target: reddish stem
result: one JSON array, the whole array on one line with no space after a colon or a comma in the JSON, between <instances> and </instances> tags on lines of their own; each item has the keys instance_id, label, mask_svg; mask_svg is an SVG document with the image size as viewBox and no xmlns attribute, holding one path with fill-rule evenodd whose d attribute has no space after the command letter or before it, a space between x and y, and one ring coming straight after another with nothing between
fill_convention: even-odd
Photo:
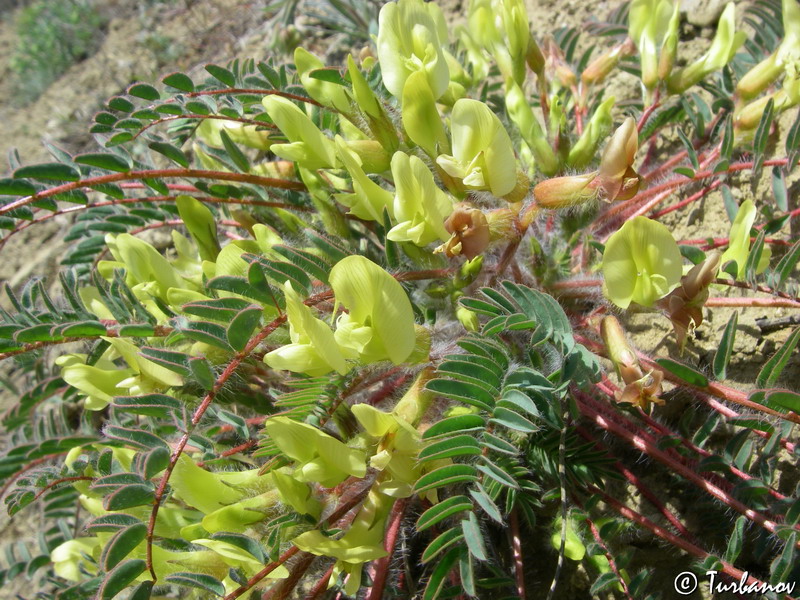
<instances>
[{"instance_id":1,"label":"reddish stem","mask_svg":"<svg viewBox=\"0 0 800 600\"><path fill-rule=\"evenodd\" d=\"M593 421L601 428L623 439L640 451L655 459L693 483L734 510L745 516L773 534L778 530L778 524L755 510L748 507L725 492L714 484L700 476L682 463L675 460L666 453L644 439L641 435L631 432L605 417L584 402L579 402L578 406L582 413Z\"/></svg>"},{"instance_id":2,"label":"reddish stem","mask_svg":"<svg viewBox=\"0 0 800 600\"><path fill-rule=\"evenodd\" d=\"M335 564L330 566L322 577L311 589L305 600L317 600L322 594L326 592L329 586L329 582L332 576Z\"/></svg>"},{"instance_id":3,"label":"reddish stem","mask_svg":"<svg viewBox=\"0 0 800 600\"><path fill-rule=\"evenodd\" d=\"M157 169L133 171L109 174L67 183L44 190L33 195L24 197L0 207L0 215L31 203L37 200L82 188L128 180L152 178L157 179L177 177L182 178L214 179L244 183L289 190L306 190L305 185L300 182L240 173L182 168L173 169Z\"/></svg>"},{"instance_id":4,"label":"reddish stem","mask_svg":"<svg viewBox=\"0 0 800 600\"><path fill-rule=\"evenodd\" d=\"M54 458L67 454L67 451L60 452L51 454L32 460L8 477L2 488L0 488L0 498L2 498L17 479L26 472L31 470L40 465Z\"/></svg>"},{"instance_id":5,"label":"reddish stem","mask_svg":"<svg viewBox=\"0 0 800 600\"><path fill-rule=\"evenodd\" d=\"M385 536L384 549L388 552L386 556L379 559L374 562L375 575L373 580L373 584L367 596L366 600L382 600L389 571L390 564L394 553L403 519L408 502L406 497L395 502L389 515L388 526Z\"/></svg>"},{"instance_id":6,"label":"reddish stem","mask_svg":"<svg viewBox=\"0 0 800 600\"><path fill-rule=\"evenodd\" d=\"M0 353L0 361L10 357L37 350L42 348L69 343L95 339L101 336L112 337L119 337L119 331L115 329L107 329L105 333L90 336L72 337L67 337L60 340L32 342L24 344L23 347L17 350L11 350ZM173 328L166 326L155 326L153 335L148 337L164 337L173 331Z\"/></svg>"},{"instance_id":7,"label":"reddish stem","mask_svg":"<svg viewBox=\"0 0 800 600\"><path fill-rule=\"evenodd\" d=\"M41 490L36 494L34 500L38 500L41 496L49 490L58 485L69 482L76 481L93 481L95 478L88 476L76 476L72 477L61 478L57 480L50 483Z\"/></svg>"},{"instance_id":8,"label":"reddish stem","mask_svg":"<svg viewBox=\"0 0 800 600\"><path fill-rule=\"evenodd\" d=\"M234 600L251 589L277 568L301 550L296 546L292 546L275 561L271 563L252 577L244 584L223 598L223 600ZM364 499L371 489L369 485L350 498L335 510L327 519L327 523L334 524L340 520Z\"/></svg>"},{"instance_id":9,"label":"reddish stem","mask_svg":"<svg viewBox=\"0 0 800 600\"><path fill-rule=\"evenodd\" d=\"M604 502L626 518L644 527L657 536L682 549L688 553L702 560L712 556L703 549L657 525L639 513L629 508L599 488L589 485L589 491L602 497ZM714 556L719 563L724 573L736 579L743 579L746 573L741 571L731 564ZM760 585L764 583L747 573L746 582Z\"/></svg>"}]
</instances>

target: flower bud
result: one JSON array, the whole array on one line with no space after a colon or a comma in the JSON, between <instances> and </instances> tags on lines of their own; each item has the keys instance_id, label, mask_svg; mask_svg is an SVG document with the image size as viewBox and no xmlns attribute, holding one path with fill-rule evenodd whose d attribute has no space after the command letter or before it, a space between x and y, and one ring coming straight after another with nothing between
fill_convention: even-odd
<instances>
[{"instance_id":1,"label":"flower bud","mask_svg":"<svg viewBox=\"0 0 800 600\"><path fill-rule=\"evenodd\" d=\"M646 410L651 402L659 404L665 403L657 396L661 391L661 382L664 375L659 371L645 374L642 370L636 354L629 345L627 339L619 321L613 316L605 316L601 322L601 335L608 351L608 356L614 365L615 370L625 385L624 389L616 394L617 402L631 403Z\"/></svg>"},{"instance_id":2,"label":"flower bud","mask_svg":"<svg viewBox=\"0 0 800 600\"><path fill-rule=\"evenodd\" d=\"M638 147L638 132L634 118L628 117L614 134L603 152L599 172L598 183L601 190L601 198L608 201L629 199L637 193L641 180L632 167Z\"/></svg>"},{"instance_id":3,"label":"flower bud","mask_svg":"<svg viewBox=\"0 0 800 600\"><path fill-rule=\"evenodd\" d=\"M595 156L600 143L608 134L611 130L613 122L611 112L616 99L612 96L601 103L597 108L586 126L582 135L570 150L567 160L567 166L577 169L581 169L591 163Z\"/></svg>"},{"instance_id":4,"label":"flower bud","mask_svg":"<svg viewBox=\"0 0 800 600\"><path fill-rule=\"evenodd\" d=\"M476 332L480 330L480 324L476 313L460 305L456 310L456 316L458 320L464 327L467 331Z\"/></svg>"},{"instance_id":5,"label":"flower bud","mask_svg":"<svg viewBox=\"0 0 800 600\"><path fill-rule=\"evenodd\" d=\"M483 256L479 255L473 259L464 262L457 273L453 283L456 289L462 289L475 281L482 270L483 262ZM490 222L490 229L491 227L491 220Z\"/></svg>"},{"instance_id":6,"label":"flower bud","mask_svg":"<svg viewBox=\"0 0 800 600\"><path fill-rule=\"evenodd\" d=\"M548 179L537 184L533 191L535 201L538 206L543 208L554 209L568 208L589 202L598 197L598 189L589 185L596 179L598 172L595 171L587 174L575 176L565 176Z\"/></svg>"},{"instance_id":7,"label":"flower bud","mask_svg":"<svg viewBox=\"0 0 800 600\"><path fill-rule=\"evenodd\" d=\"M625 41L607 50L591 62L584 70L581 75L581 82L586 86L590 86L602 82L605 78L618 63L621 58L631 53L634 47L630 39L626 39Z\"/></svg>"}]
</instances>

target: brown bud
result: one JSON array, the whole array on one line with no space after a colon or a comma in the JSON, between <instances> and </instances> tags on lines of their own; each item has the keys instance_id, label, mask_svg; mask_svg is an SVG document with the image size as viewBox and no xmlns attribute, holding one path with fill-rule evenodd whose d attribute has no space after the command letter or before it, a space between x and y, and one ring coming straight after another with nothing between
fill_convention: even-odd
<instances>
[{"instance_id":1,"label":"brown bud","mask_svg":"<svg viewBox=\"0 0 800 600\"><path fill-rule=\"evenodd\" d=\"M632 167L638 147L638 132L634 118L629 117L615 132L604 150L601 160L597 185L602 191L601 197L608 201L629 199L639 191L640 178Z\"/></svg>"},{"instance_id":2,"label":"brown bud","mask_svg":"<svg viewBox=\"0 0 800 600\"><path fill-rule=\"evenodd\" d=\"M459 204L444 224L448 232L452 234L447 242L436 249L437 252L443 252L449 257L463 255L470 260L482 253L488 246L490 242L490 231L487 219L483 212L478 209Z\"/></svg>"},{"instance_id":3,"label":"brown bud","mask_svg":"<svg viewBox=\"0 0 800 600\"><path fill-rule=\"evenodd\" d=\"M634 351L630 347L621 325L615 316L605 316L601 322L601 335L608 351L608 355L614 366L617 373L625 385L624 389L616 395L616 401L634 404L646 410L650 403L664 404L658 396L661 392L662 373L658 371L644 373Z\"/></svg>"},{"instance_id":4,"label":"brown bud","mask_svg":"<svg viewBox=\"0 0 800 600\"><path fill-rule=\"evenodd\" d=\"M713 251L708 254L705 260L693 267L687 274L682 277L680 285L658 302L657 306L663 310L671 321L679 347L683 349L689 330L702 324L702 308L708 297L708 288L715 279L719 269L721 255L719 251Z\"/></svg>"}]
</instances>

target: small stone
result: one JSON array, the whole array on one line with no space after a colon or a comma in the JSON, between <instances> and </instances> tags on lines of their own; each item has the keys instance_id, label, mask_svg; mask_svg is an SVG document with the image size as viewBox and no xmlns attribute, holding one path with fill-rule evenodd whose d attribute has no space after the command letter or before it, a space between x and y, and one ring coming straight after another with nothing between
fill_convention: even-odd
<instances>
[{"instance_id":1,"label":"small stone","mask_svg":"<svg viewBox=\"0 0 800 600\"><path fill-rule=\"evenodd\" d=\"M701 27L710 27L716 24L727 3L727 0L681 0L681 13L685 13L688 23Z\"/></svg>"}]
</instances>

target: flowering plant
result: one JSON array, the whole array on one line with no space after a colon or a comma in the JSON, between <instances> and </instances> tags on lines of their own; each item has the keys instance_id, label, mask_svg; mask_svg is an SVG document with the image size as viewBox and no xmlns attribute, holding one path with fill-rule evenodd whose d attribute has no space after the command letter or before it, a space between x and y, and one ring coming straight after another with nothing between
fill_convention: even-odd
<instances>
[{"instance_id":1,"label":"flowering plant","mask_svg":"<svg viewBox=\"0 0 800 600\"><path fill-rule=\"evenodd\" d=\"M39 279L8 293L0 327L0 353L20 400L3 417L10 445L0 470L8 513L41 509L44 520L39 548L11 545L4 579L26 573L42 596L62 598L338 598L553 597L579 564L588 577L582 597L656 598L662 593L651 569L623 540L676 547L675 571L713 571L775 595L797 578L800 501L785 464L796 460L800 401L789 376L800 337L796 270L800 247L791 234L800 210L789 192L800 149L796 50L800 20L795 0L763 0L744 10L728 4L705 54L685 64L677 2L638 0L586 28L597 44L579 57L576 29L545 35L531 27L522 0L471 0L465 25L451 32L439 6L419 0L397 0L383 5L373 46L335 66L298 47L289 66L272 61L208 65L206 82L174 72L159 87L137 82L96 115L92 129L105 149L18 168L0 183L0 250L13 235L59 215L74 216L57 299ZM743 337L756 332L765 356L753 386L742 382L735 358ZM661 489L679 489L713 519L714 536L689 526L692 508L658 497ZM619 100L603 92L621 70L637 79ZM687 215L708 214L695 238L685 232ZM171 229L169 247L155 246L146 231ZM752 39L736 28L736 10L757 26ZM788 317L753 319L751 308L791 311ZM643 497L655 510L634 508L633 495ZM747 181L755 193L736 202ZM772 185L758 186L768 168Z\"/></svg>"}]
</instances>

